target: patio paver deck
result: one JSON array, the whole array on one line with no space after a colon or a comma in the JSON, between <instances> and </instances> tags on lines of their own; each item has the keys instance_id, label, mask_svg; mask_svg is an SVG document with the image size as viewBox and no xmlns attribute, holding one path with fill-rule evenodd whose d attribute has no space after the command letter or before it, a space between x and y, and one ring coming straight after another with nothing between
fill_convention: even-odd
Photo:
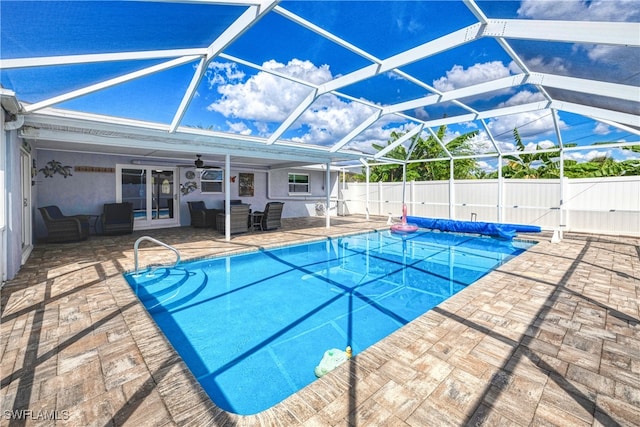
<instances>
[{"instance_id":1,"label":"patio paver deck","mask_svg":"<svg viewBox=\"0 0 640 427\"><path fill-rule=\"evenodd\" d=\"M219 426L341 426L345 425L418 426L504 425L585 426L640 426L640 238L568 234L560 244L552 244L547 234L525 236L540 243L330 373L274 407L254 416L239 416L222 411L211 402L137 300L121 273L133 269L133 242L144 233L176 246L186 259L254 249L386 227L384 217L368 221L356 216L332 219L332 228L326 229L322 218L285 220L282 230L234 236L229 243L213 230L182 228L146 231L124 236L93 236L86 242L67 244L38 244L16 278L4 285L1 295L0 425L52 425L75 426L135 425L140 426L204 425ZM140 263L172 262L174 254L161 247L142 244Z\"/></svg>"}]
</instances>

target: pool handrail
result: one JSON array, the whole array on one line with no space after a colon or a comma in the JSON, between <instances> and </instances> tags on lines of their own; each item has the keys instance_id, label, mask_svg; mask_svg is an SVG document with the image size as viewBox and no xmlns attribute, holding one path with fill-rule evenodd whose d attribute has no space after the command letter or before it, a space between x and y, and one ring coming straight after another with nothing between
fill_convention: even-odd
<instances>
[{"instance_id":1,"label":"pool handrail","mask_svg":"<svg viewBox=\"0 0 640 427\"><path fill-rule=\"evenodd\" d=\"M176 255L176 261L173 266L174 268L180 261L180 252L175 248L167 244L149 236L143 236L138 238L134 244L134 252L135 274L137 275L139 274L138 253L138 248L141 241L146 240L150 241L157 244L165 247L173 251Z\"/></svg>"}]
</instances>

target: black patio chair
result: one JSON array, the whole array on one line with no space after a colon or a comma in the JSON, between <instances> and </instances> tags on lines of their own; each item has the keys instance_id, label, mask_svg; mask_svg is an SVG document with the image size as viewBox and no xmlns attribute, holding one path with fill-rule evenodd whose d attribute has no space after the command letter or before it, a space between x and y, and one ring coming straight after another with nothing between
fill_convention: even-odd
<instances>
[{"instance_id":1,"label":"black patio chair","mask_svg":"<svg viewBox=\"0 0 640 427\"><path fill-rule=\"evenodd\" d=\"M58 206L53 205L49 206L41 207L39 209L47 229L47 236L46 240L49 242L71 242L84 240L88 238L90 229L89 215L73 215L67 216L63 214Z\"/></svg>"},{"instance_id":2,"label":"black patio chair","mask_svg":"<svg viewBox=\"0 0 640 427\"><path fill-rule=\"evenodd\" d=\"M234 234L246 232L249 230L249 226L250 204L231 204L230 209L231 222L230 225L230 234ZM222 234L225 234L226 229L225 224L226 220L224 211L217 214L217 231Z\"/></svg>"},{"instance_id":3,"label":"black patio chair","mask_svg":"<svg viewBox=\"0 0 640 427\"><path fill-rule=\"evenodd\" d=\"M128 202L123 202L119 203L109 203L103 205L103 212L101 217L102 233L106 235L129 234L133 232L134 216L132 203Z\"/></svg>"},{"instance_id":4,"label":"black patio chair","mask_svg":"<svg viewBox=\"0 0 640 427\"><path fill-rule=\"evenodd\" d=\"M216 226L216 215L222 211L218 209L211 209L207 208L204 201L193 201L188 203L188 205L191 218L191 226L203 228L214 227Z\"/></svg>"},{"instance_id":5,"label":"black patio chair","mask_svg":"<svg viewBox=\"0 0 640 427\"><path fill-rule=\"evenodd\" d=\"M285 202L268 202L265 207L265 211L257 211L252 214L253 218L253 227L259 227L263 231L276 229L281 227L281 219L284 203Z\"/></svg>"}]
</instances>

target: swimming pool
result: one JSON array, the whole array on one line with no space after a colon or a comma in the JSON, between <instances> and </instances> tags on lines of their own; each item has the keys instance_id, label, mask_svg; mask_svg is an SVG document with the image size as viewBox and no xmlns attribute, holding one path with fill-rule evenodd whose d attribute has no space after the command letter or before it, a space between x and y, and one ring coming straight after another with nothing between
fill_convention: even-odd
<instances>
[{"instance_id":1,"label":"swimming pool","mask_svg":"<svg viewBox=\"0 0 640 427\"><path fill-rule=\"evenodd\" d=\"M136 276L129 274L125 277L156 322L213 401L224 410L243 415L255 414L271 407L315 380L314 370L327 349L351 346L355 355L440 303L532 245L525 242L500 240L470 235L422 231L402 237L383 231L226 257L183 263L174 268L162 268Z\"/></svg>"}]
</instances>

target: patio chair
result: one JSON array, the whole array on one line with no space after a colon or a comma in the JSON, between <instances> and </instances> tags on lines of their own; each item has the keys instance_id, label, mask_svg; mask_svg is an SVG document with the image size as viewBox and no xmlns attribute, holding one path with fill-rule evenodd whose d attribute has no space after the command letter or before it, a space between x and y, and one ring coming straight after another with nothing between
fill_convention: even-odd
<instances>
[{"instance_id":1,"label":"patio chair","mask_svg":"<svg viewBox=\"0 0 640 427\"><path fill-rule=\"evenodd\" d=\"M230 226L230 234L234 234L246 232L249 230L249 226L250 204L234 204L230 206L231 223ZM225 213L222 212L217 214L217 231L222 234L226 234L225 219Z\"/></svg>"},{"instance_id":2,"label":"patio chair","mask_svg":"<svg viewBox=\"0 0 640 427\"><path fill-rule=\"evenodd\" d=\"M253 213L253 226L254 228L258 226L262 231L269 230L273 230L281 227L281 219L284 203L285 202L271 202L267 203L263 212L257 211Z\"/></svg>"},{"instance_id":3,"label":"patio chair","mask_svg":"<svg viewBox=\"0 0 640 427\"><path fill-rule=\"evenodd\" d=\"M129 234L133 232L134 217L133 208L133 204L129 202L123 202L121 203L109 203L103 205L103 212L101 217L102 233L106 235Z\"/></svg>"},{"instance_id":4,"label":"patio chair","mask_svg":"<svg viewBox=\"0 0 640 427\"><path fill-rule=\"evenodd\" d=\"M46 240L49 242L66 242L79 241L87 239L89 235L90 226L89 219L90 215L77 215L65 216L58 206L52 205L38 208L41 214L48 232Z\"/></svg>"},{"instance_id":5,"label":"patio chair","mask_svg":"<svg viewBox=\"0 0 640 427\"><path fill-rule=\"evenodd\" d=\"M195 201L191 202L188 202L188 205L191 218L191 226L203 228L214 227L216 223L216 215L223 211L216 209L210 209L206 207L204 201Z\"/></svg>"}]
</instances>

